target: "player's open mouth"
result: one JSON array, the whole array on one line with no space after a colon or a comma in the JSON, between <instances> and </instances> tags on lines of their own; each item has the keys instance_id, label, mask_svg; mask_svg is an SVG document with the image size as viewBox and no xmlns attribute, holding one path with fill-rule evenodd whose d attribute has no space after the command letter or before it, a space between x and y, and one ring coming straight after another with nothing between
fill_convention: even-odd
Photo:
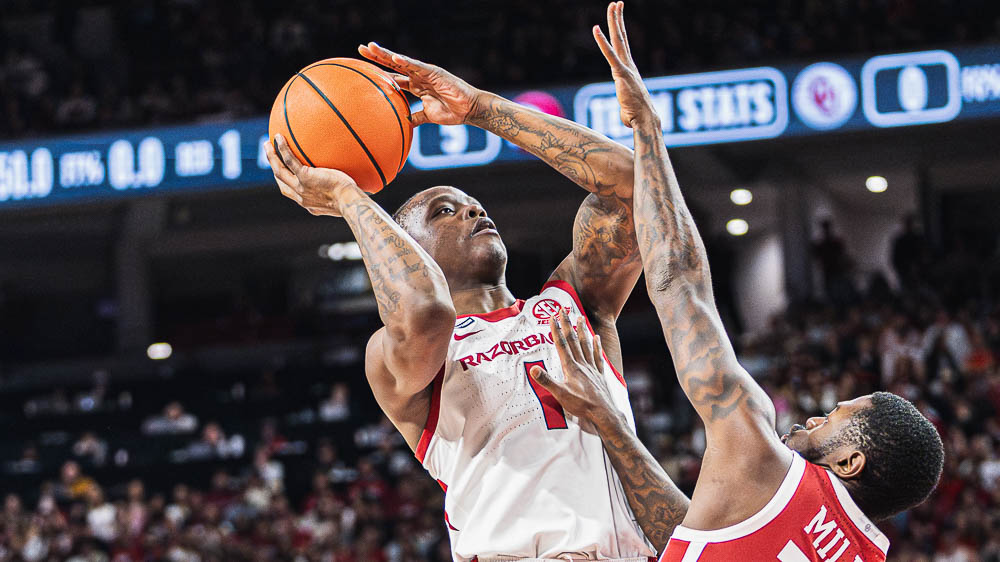
<instances>
[{"instance_id":1,"label":"player's open mouth","mask_svg":"<svg viewBox=\"0 0 1000 562\"><path fill-rule=\"evenodd\" d=\"M469 236L472 237L486 233L499 235L494 223L489 219L480 219L475 226L471 235Z\"/></svg>"}]
</instances>

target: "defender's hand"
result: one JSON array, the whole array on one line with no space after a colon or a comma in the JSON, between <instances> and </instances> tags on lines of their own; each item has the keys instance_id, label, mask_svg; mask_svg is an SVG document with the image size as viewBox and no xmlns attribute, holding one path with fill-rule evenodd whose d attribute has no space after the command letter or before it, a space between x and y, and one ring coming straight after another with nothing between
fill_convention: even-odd
<instances>
[{"instance_id":1,"label":"defender's hand","mask_svg":"<svg viewBox=\"0 0 1000 562\"><path fill-rule=\"evenodd\" d=\"M348 175L338 170L305 166L295 157L284 138L279 134L274 137L274 143L278 148L277 154L272 143L266 143L265 151L281 193L294 201L314 215L340 216L340 198L347 191L352 189L361 192L355 181Z\"/></svg>"},{"instance_id":2,"label":"defender's hand","mask_svg":"<svg viewBox=\"0 0 1000 562\"><path fill-rule=\"evenodd\" d=\"M371 41L369 44L358 46L359 53L366 58L399 72L392 77L400 87L419 97L423 103L423 109L412 114L411 123L415 127L427 122L443 125L463 124L470 111L474 108L481 91L443 69L388 50Z\"/></svg>"},{"instance_id":3,"label":"defender's hand","mask_svg":"<svg viewBox=\"0 0 1000 562\"><path fill-rule=\"evenodd\" d=\"M591 336L583 319L579 321L576 330L572 327L566 315L561 311L549 320L552 337L562 365L564 377L564 381L555 381L542 367L534 366L529 374L544 387L552 393L565 410L579 417L593 422L605 415L617 415L603 372L603 354L599 336Z\"/></svg>"},{"instance_id":4,"label":"defender's hand","mask_svg":"<svg viewBox=\"0 0 1000 562\"><path fill-rule=\"evenodd\" d=\"M598 26L594 26L593 35L610 66L615 84L617 98L621 108L620 116L623 124L630 128L646 120L658 118L652 105L652 101L632 58L624 25L623 15L624 3L620 1L609 4L607 12L610 39L610 43Z\"/></svg>"}]
</instances>

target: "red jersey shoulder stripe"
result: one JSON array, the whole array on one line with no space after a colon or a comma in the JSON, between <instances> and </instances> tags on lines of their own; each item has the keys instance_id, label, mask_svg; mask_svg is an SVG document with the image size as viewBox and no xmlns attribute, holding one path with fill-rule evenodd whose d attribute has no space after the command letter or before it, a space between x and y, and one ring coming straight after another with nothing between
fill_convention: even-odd
<instances>
[{"instance_id":1,"label":"red jersey shoulder stripe","mask_svg":"<svg viewBox=\"0 0 1000 562\"><path fill-rule=\"evenodd\" d=\"M441 394L445 369L443 364L438 373L434 378L430 405L428 417L415 451L415 456L422 465L439 420Z\"/></svg>"},{"instance_id":2,"label":"red jersey shoulder stripe","mask_svg":"<svg viewBox=\"0 0 1000 562\"><path fill-rule=\"evenodd\" d=\"M555 279L549 281L543 285L541 292L551 287L557 288L565 292L570 295L579 310L585 321L589 331L593 335L594 331L585 310L579 297L572 285L565 281L560 279ZM623 376L608 358L606 354L602 350L602 355L613 373L623 386L627 388L627 384Z\"/></svg>"}]
</instances>

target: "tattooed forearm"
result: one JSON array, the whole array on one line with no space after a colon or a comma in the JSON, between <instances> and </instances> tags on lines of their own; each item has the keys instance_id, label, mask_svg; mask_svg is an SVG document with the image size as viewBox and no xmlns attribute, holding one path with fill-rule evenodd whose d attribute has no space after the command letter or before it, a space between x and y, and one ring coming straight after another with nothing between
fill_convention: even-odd
<instances>
[{"instance_id":1,"label":"tattooed forearm","mask_svg":"<svg viewBox=\"0 0 1000 562\"><path fill-rule=\"evenodd\" d=\"M715 306L707 257L704 245L681 193L666 150L658 121L637 126L634 132L636 156L635 165L636 184L634 214L638 242L650 297L657 311L681 386L702 418L707 422L725 419L741 407L754 407L766 415L769 401L759 398L763 391L739 364Z\"/></svg>"},{"instance_id":2,"label":"tattooed forearm","mask_svg":"<svg viewBox=\"0 0 1000 562\"><path fill-rule=\"evenodd\" d=\"M414 302L426 302L431 299L444 299L450 303L448 288L442 272L429 256L373 201L368 196L358 195L349 202L341 205L343 216L357 239L378 305L379 316L387 326L400 321Z\"/></svg>"},{"instance_id":3,"label":"tattooed forearm","mask_svg":"<svg viewBox=\"0 0 1000 562\"><path fill-rule=\"evenodd\" d=\"M626 148L591 130L568 120L542 113L493 95L486 95L481 98L468 116L468 123L482 128L510 141L539 158L588 191L603 196L614 196L624 199L631 199L633 165L631 152Z\"/></svg>"},{"instance_id":4,"label":"tattooed forearm","mask_svg":"<svg viewBox=\"0 0 1000 562\"><path fill-rule=\"evenodd\" d=\"M661 466L642 444L621 416L607 416L604 420L597 422L596 426L608 455L621 481L630 507L644 533L658 551L662 551L677 525L681 523L687 512L690 501L676 486Z\"/></svg>"}]
</instances>

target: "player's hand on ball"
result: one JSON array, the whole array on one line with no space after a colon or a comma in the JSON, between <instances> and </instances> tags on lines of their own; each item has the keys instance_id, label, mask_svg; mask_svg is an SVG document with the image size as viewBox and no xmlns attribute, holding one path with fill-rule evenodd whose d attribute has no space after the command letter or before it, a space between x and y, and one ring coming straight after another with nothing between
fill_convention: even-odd
<instances>
[{"instance_id":1,"label":"player's hand on ball","mask_svg":"<svg viewBox=\"0 0 1000 562\"><path fill-rule=\"evenodd\" d=\"M381 64L398 72L393 78L400 87L419 97L423 103L423 109L412 114L411 121L414 127L427 122L443 125L462 124L474 106L481 91L459 78L437 66L428 64L388 50L371 42L358 48L360 54L371 61Z\"/></svg>"},{"instance_id":2,"label":"player's hand on ball","mask_svg":"<svg viewBox=\"0 0 1000 562\"><path fill-rule=\"evenodd\" d=\"M593 421L602 415L615 412L603 370L603 353L599 337L591 335L582 318L574 330L565 313L559 312L550 321L552 338L562 365L564 380L558 381L554 379L543 369L537 366L531 369L530 375L552 393L565 410L583 419Z\"/></svg>"},{"instance_id":3,"label":"player's hand on ball","mask_svg":"<svg viewBox=\"0 0 1000 562\"><path fill-rule=\"evenodd\" d=\"M360 189L352 178L339 170L312 167L304 165L295 157L283 136L276 135L273 143L266 143L265 151L274 175L282 194L294 201L314 215L340 216L340 196L345 189L355 189L360 193ZM277 145L278 153L274 150Z\"/></svg>"},{"instance_id":4,"label":"player's hand on ball","mask_svg":"<svg viewBox=\"0 0 1000 562\"><path fill-rule=\"evenodd\" d=\"M607 13L610 43L598 25L593 27L593 33L599 47L610 65L616 89L616 93L621 109L620 116L624 125L631 128L643 120L657 117L653 108L651 99L632 58L624 25L623 13L624 3L619 1L609 4Z\"/></svg>"}]
</instances>

